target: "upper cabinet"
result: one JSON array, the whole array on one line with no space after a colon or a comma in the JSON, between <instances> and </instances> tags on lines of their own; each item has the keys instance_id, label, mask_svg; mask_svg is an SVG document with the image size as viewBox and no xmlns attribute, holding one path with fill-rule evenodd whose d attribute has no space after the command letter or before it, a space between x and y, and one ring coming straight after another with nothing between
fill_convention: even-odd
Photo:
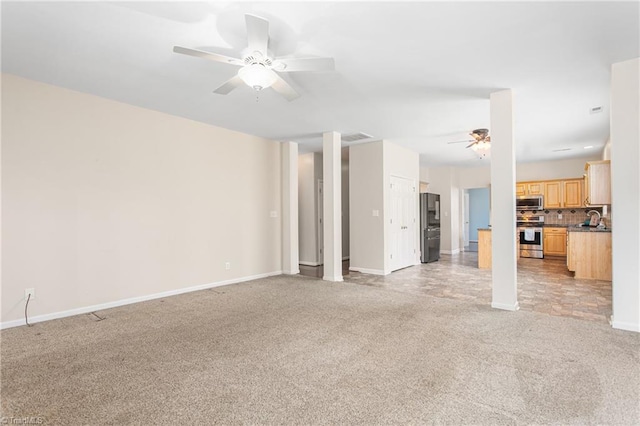
<instances>
[{"instance_id":1,"label":"upper cabinet","mask_svg":"<svg viewBox=\"0 0 640 426\"><path fill-rule=\"evenodd\" d=\"M520 182L516 183L516 196L529 195L543 195L544 209L580 208L584 206L583 201L583 184L584 180L580 178L574 179L556 180L533 182Z\"/></svg>"},{"instance_id":2,"label":"upper cabinet","mask_svg":"<svg viewBox=\"0 0 640 426\"><path fill-rule=\"evenodd\" d=\"M583 183L583 179L572 179L563 181L563 204L565 208L578 208L584 206L583 201L582 193Z\"/></svg>"},{"instance_id":3,"label":"upper cabinet","mask_svg":"<svg viewBox=\"0 0 640 426\"><path fill-rule=\"evenodd\" d=\"M521 182L516 184L516 196L531 195L543 195L544 191L544 186L543 182Z\"/></svg>"},{"instance_id":4,"label":"upper cabinet","mask_svg":"<svg viewBox=\"0 0 640 426\"><path fill-rule=\"evenodd\" d=\"M586 206L592 206L611 205L611 169L610 160L605 160L603 161L597 161L587 162L585 166L585 195L584 202Z\"/></svg>"},{"instance_id":5,"label":"upper cabinet","mask_svg":"<svg viewBox=\"0 0 640 426\"><path fill-rule=\"evenodd\" d=\"M544 205L546 209L573 208L578 208L582 206L582 193L583 179L570 179L566 180L548 181L544 182Z\"/></svg>"}]
</instances>

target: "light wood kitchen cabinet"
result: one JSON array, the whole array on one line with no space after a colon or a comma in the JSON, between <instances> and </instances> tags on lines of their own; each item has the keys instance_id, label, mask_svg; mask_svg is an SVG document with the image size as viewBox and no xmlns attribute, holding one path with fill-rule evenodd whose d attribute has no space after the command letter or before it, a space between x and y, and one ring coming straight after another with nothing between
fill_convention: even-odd
<instances>
[{"instance_id":1,"label":"light wood kitchen cabinet","mask_svg":"<svg viewBox=\"0 0 640 426\"><path fill-rule=\"evenodd\" d=\"M563 207L562 182L560 181L550 181L544 183L544 205L545 209L555 209Z\"/></svg>"},{"instance_id":2,"label":"light wood kitchen cabinet","mask_svg":"<svg viewBox=\"0 0 640 426\"><path fill-rule=\"evenodd\" d=\"M492 234L490 230L486 230L478 229L478 267L482 269L492 269Z\"/></svg>"},{"instance_id":3,"label":"light wood kitchen cabinet","mask_svg":"<svg viewBox=\"0 0 640 426\"><path fill-rule=\"evenodd\" d=\"M563 181L563 207L568 208L578 208L584 206L583 202L582 191L583 183L583 179L574 179L572 180L567 180Z\"/></svg>"},{"instance_id":4,"label":"light wood kitchen cabinet","mask_svg":"<svg viewBox=\"0 0 640 426\"><path fill-rule=\"evenodd\" d=\"M610 160L605 160L603 161L597 161L587 162L585 166L585 193L584 206L594 206L611 205L611 169Z\"/></svg>"},{"instance_id":5,"label":"light wood kitchen cabinet","mask_svg":"<svg viewBox=\"0 0 640 426\"><path fill-rule=\"evenodd\" d=\"M584 232L569 232L567 238L567 266L569 270L575 272L575 278L586 279L592 279L612 281L612 261L611 232L589 231Z\"/></svg>"},{"instance_id":6,"label":"light wood kitchen cabinet","mask_svg":"<svg viewBox=\"0 0 640 426\"><path fill-rule=\"evenodd\" d=\"M543 252L544 256L561 256L563 257L567 255L567 229L558 227L559 228L543 228Z\"/></svg>"},{"instance_id":7,"label":"light wood kitchen cabinet","mask_svg":"<svg viewBox=\"0 0 640 426\"><path fill-rule=\"evenodd\" d=\"M516 185L516 196L531 195L543 195L544 191L544 182L517 182Z\"/></svg>"}]
</instances>

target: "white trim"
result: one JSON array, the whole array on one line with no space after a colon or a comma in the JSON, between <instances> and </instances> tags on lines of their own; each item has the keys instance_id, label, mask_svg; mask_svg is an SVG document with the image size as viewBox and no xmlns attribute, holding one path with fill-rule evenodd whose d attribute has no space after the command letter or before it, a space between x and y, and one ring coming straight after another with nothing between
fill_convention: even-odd
<instances>
[{"instance_id":1,"label":"white trim","mask_svg":"<svg viewBox=\"0 0 640 426\"><path fill-rule=\"evenodd\" d=\"M323 264L321 263L315 262L303 261L299 261L299 264L302 265L307 266L311 266L315 267L316 266L320 266Z\"/></svg>"},{"instance_id":2,"label":"white trim","mask_svg":"<svg viewBox=\"0 0 640 426\"><path fill-rule=\"evenodd\" d=\"M227 285L239 283L272 276L283 275L281 270L272 272L237 278L233 279L166 291L164 292L141 296L110 302L63 311L40 315L29 318L29 323L35 323L93 312L136 303L187 293ZM0 323L0 329L10 328L25 325L25 319L8 321Z\"/></svg>"},{"instance_id":3,"label":"white trim","mask_svg":"<svg viewBox=\"0 0 640 426\"><path fill-rule=\"evenodd\" d=\"M322 277L323 280L335 282L340 282L344 281L342 275L336 276L326 276L326 275Z\"/></svg>"},{"instance_id":4,"label":"white trim","mask_svg":"<svg viewBox=\"0 0 640 426\"><path fill-rule=\"evenodd\" d=\"M442 254L446 254L451 255L460 253L460 248L453 250L440 250L441 255Z\"/></svg>"},{"instance_id":5,"label":"white trim","mask_svg":"<svg viewBox=\"0 0 640 426\"><path fill-rule=\"evenodd\" d=\"M350 267L349 270L352 271L358 272L375 275L387 275L391 272L386 272L383 270L373 269L354 267Z\"/></svg>"},{"instance_id":6,"label":"white trim","mask_svg":"<svg viewBox=\"0 0 640 426\"><path fill-rule=\"evenodd\" d=\"M640 332L640 324L638 323L634 323L617 321L613 320L612 323L612 327L615 329L626 330L624 331Z\"/></svg>"},{"instance_id":7,"label":"white trim","mask_svg":"<svg viewBox=\"0 0 640 426\"><path fill-rule=\"evenodd\" d=\"M297 269L293 271L283 271L283 274L288 275L295 275L300 273L299 269Z\"/></svg>"},{"instance_id":8,"label":"white trim","mask_svg":"<svg viewBox=\"0 0 640 426\"><path fill-rule=\"evenodd\" d=\"M516 300L515 304L508 304L492 302L491 305L492 308L510 311L515 311L519 310L519 304Z\"/></svg>"}]
</instances>

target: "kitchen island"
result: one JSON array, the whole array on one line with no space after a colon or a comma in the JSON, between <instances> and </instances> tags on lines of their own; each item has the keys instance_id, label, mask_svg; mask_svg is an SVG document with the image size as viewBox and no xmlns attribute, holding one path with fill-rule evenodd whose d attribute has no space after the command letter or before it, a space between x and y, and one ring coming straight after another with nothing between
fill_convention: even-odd
<instances>
[{"instance_id":1,"label":"kitchen island","mask_svg":"<svg viewBox=\"0 0 640 426\"><path fill-rule=\"evenodd\" d=\"M478 228L478 268L483 269L492 269L492 239L491 228ZM520 258L520 250L519 239L516 235L516 249L517 257Z\"/></svg>"}]
</instances>

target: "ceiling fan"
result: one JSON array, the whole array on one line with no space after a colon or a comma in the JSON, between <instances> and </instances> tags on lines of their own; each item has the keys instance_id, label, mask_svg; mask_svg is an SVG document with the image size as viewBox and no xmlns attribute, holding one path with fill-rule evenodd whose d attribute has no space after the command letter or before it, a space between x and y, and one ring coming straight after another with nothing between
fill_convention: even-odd
<instances>
[{"instance_id":1,"label":"ceiling fan","mask_svg":"<svg viewBox=\"0 0 640 426\"><path fill-rule=\"evenodd\" d=\"M178 46L174 46L173 51L179 53L211 60L241 67L236 75L216 89L214 93L225 95L244 83L258 91L271 87L290 102L300 96L277 72L328 71L334 71L334 59L317 57L311 58L275 58L269 55L268 49L269 39L269 21L263 18L246 13L245 18L247 31L248 47L241 59L195 49Z\"/></svg>"},{"instance_id":2,"label":"ceiling fan","mask_svg":"<svg viewBox=\"0 0 640 426\"><path fill-rule=\"evenodd\" d=\"M491 138L489 135L489 130L482 128L480 129L475 129L469 134L473 139L461 141L449 142L448 144L465 143L472 142L465 148L471 148L474 150L489 149L490 147Z\"/></svg>"}]
</instances>

